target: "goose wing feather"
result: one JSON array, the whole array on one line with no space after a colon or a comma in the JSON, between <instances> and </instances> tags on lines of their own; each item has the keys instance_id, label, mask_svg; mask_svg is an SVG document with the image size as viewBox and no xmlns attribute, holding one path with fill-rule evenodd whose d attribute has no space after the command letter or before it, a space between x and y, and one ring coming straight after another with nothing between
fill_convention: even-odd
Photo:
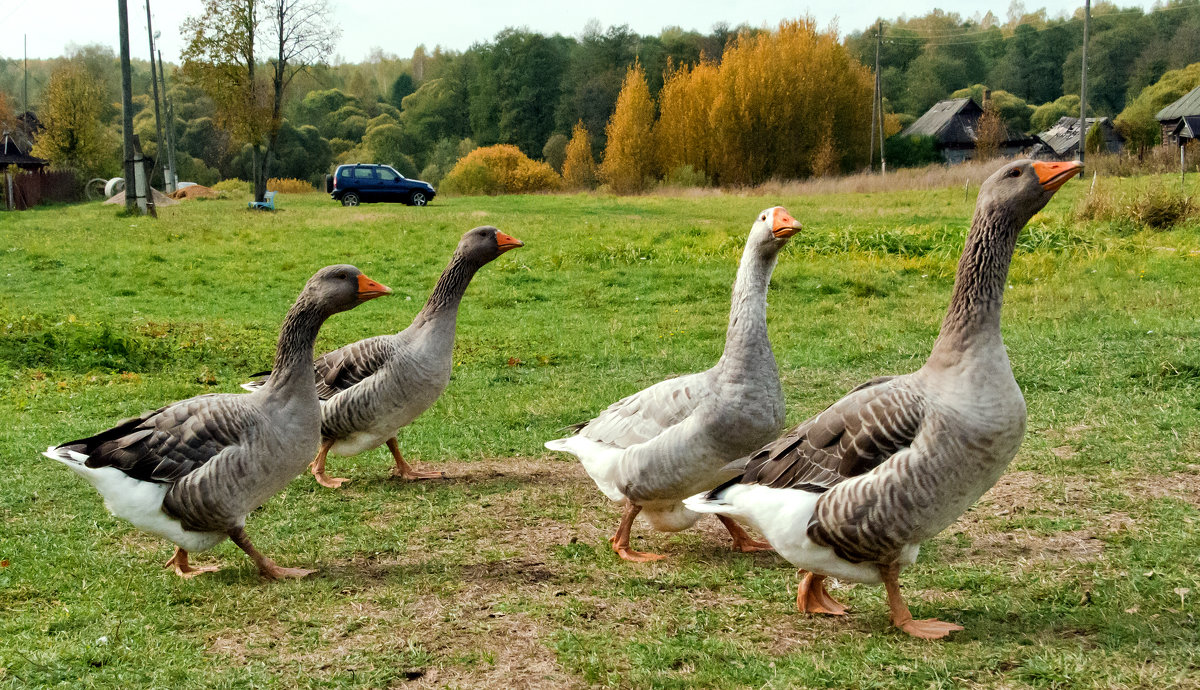
<instances>
[{"instance_id":1,"label":"goose wing feather","mask_svg":"<svg viewBox=\"0 0 1200 690\"><path fill-rule=\"evenodd\" d=\"M663 432L687 419L692 413L711 392L704 374L699 373L666 380L616 402L595 418L579 428L579 434L594 441L619 448L628 448L660 436Z\"/></svg>"},{"instance_id":2,"label":"goose wing feather","mask_svg":"<svg viewBox=\"0 0 1200 690\"><path fill-rule=\"evenodd\" d=\"M114 467L137 480L173 484L202 466L226 448L246 443L262 420L260 412L241 395L209 394L185 400L120 422L115 426L94 436L65 443L59 447L89 456L85 464L89 468Z\"/></svg>"},{"instance_id":3,"label":"goose wing feather","mask_svg":"<svg viewBox=\"0 0 1200 690\"><path fill-rule=\"evenodd\" d=\"M924 397L894 377L880 377L857 387L840 400L750 456L733 464L741 473L713 491L712 496L731 484L758 484L774 488L793 488L823 492L850 478L869 472L899 451L910 446L918 432L924 415Z\"/></svg>"},{"instance_id":4,"label":"goose wing feather","mask_svg":"<svg viewBox=\"0 0 1200 690\"><path fill-rule=\"evenodd\" d=\"M373 375L380 370L392 355L392 336L376 336L352 343L325 354L316 359L314 364L317 380L317 390L320 400L328 400L339 393L350 388Z\"/></svg>"}]
</instances>

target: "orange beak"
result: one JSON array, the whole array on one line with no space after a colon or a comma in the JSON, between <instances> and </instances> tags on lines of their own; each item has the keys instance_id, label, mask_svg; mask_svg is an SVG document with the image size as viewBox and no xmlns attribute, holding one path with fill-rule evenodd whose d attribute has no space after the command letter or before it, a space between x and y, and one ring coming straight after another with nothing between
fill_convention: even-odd
<instances>
[{"instance_id":1,"label":"orange beak","mask_svg":"<svg viewBox=\"0 0 1200 690\"><path fill-rule=\"evenodd\" d=\"M360 301L364 301L391 294L392 290L388 287L369 278L364 274L359 274L358 279L358 290L357 295Z\"/></svg>"},{"instance_id":2,"label":"orange beak","mask_svg":"<svg viewBox=\"0 0 1200 690\"><path fill-rule=\"evenodd\" d=\"M503 232L497 231L496 235L496 239L500 254L512 249L524 246L522 241Z\"/></svg>"},{"instance_id":3,"label":"orange beak","mask_svg":"<svg viewBox=\"0 0 1200 690\"><path fill-rule=\"evenodd\" d=\"M772 230L774 236L780 239L785 239L792 236L801 230L800 224L794 220L788 211L782 207L776 207L774 214L774 222Z\"/></svg>"},{"instance_id":4,"label":"orange beak","mask_svg":"<svg viewBox=\"0 0 1200 690\"><path fill-rule=\"evenodd\" d=\"M1053 192L1057 190L1066 183L1069 179L1082 171L1084 165L1078 161L1068 162L1035 162L1032 167L1038 178L1039 182L1045 190Z\"/></svg>"}]
</instances>

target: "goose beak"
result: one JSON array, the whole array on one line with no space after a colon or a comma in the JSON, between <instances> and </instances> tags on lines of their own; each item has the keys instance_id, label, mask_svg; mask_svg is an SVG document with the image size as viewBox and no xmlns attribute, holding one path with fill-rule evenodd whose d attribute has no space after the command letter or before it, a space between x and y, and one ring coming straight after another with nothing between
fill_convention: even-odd
<instances>
[{"instance_id":1,"label":"goose beak","mask_svg":"<svg viewBox=\"0 0 1200 690\"><path fill-rule=\"evenodd\" d=\"M357 295L361 303L379 297L391 294L392 290L388 287L369 278L364 274L359 274L358 279L358 290Z\"/></svg>"},{"instance_id":2,"label":"goose beak","mask_svg":"<svg viewBox=\"0 0 1200 690\"><path fill-rule=\"evenodd\" d=\"M512 249L524 246L522 241L503 232L497 231L496 236L496 240L500 253L503 253Z\"/></svg>"},{"instance_id":3,"label":"goose beak","mask_svg":"<svg viewBox=\"0 0 1200 690\"><path fill-rule=\"evenodd\" d=\"M793 219L789 212L784 207L776 207L774 214L772 233L776 238L783 239L789 238L801 230L801 225Z\"/></svg>"},{"instance_id":4,"label":"goose beak","mask_svg":"<svg viewBox=\"0 0 1200 690\"><path fill-rule=\"evenodd\" d=\"M1067 162L1035 162L1032 166L1040 184L1047 191L1052 192L1056 191L1066 183L1069 179L1082 171L1084 165L1078 161L1071 161Z\"/></svg>"}]
</instances>

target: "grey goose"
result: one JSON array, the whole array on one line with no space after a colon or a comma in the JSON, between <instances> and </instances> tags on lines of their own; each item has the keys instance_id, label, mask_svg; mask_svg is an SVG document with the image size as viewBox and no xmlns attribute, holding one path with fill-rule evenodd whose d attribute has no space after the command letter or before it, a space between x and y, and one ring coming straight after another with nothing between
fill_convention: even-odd
<instances>
[{"instance_id":1,"label":"grey goose","mask_svg":"<svg viewBox=\"0 0 1200 690\"><path fill-rule=\"evenodd\" d=\"M109 511L144 530L176 543L177 549L166 565L185 578L218 569L214 566L197 568L189 564L188 553L207 550L229 538L251 557L262 575L270 579L307 576L312 570L281 567L255 549L244 530L246 517L303 472L319 442L320 409L311 369L314 343L322 323L332 315L392 291L368 278L351 265L324 267L309 280L285 318L277 343L274 373L252 394L209 394L187 399L121 422L102 433L49 448L43 455L65 464L99 490Z\"/></svg>"},{"instance_id":2,"label":"grey goose","mask_svg":"<svg viewBox=\"0 0 1200 690\"><path fill-rule=\"evenodd\" d=\"M715 489L687 500L690 510L729 515L757 527L780 554L802 570L796 605L805 612L841 615L846 610L823 589L826 576L885 585L892 623L913 636L936 640L962 627L934 619L914 620L899 591L899 569L915 562L920 544L949 526L998 480L1017 451L1025 432L1026 408L1001 338L1000 317L1008 270L1018 236L1023 227L1082 166L1078 162L1052 163L1021 160L1003 165L983 183L957 271L949 308L929 359L918 371L900 376L885 376L862 384L822 412L727 468L736 474Z\"/></svg>"},{"instance_id":3,"label":"grey goose","mask_svg":"<svg viewBox=\"0 0 1200 690\"><path fill-rule=\"evenodd\" d=\"M609 543L622 559L636 562L662 559L661 555L634 551L629 544L632 522L641 512L657 531L680 531L693 525L700 515L684 508L681 500L720 483L720 469L730 461L753 450L777 434L784 423L784 399L766 325L767 289L780 250L801 227L782 206L762 211L753 224L742 255L732 293L731 308L724 351L716 365L706 371L668 379L618 401L590 421L577 425L573 436L544 443L547 449L575 454L600 490L612 500L625 502L619 527ZM718 516L734 539L734 547L745 552L768 548L767 544L753 540L734 520Z\"/></svg>"},{"instance_id":4,"label":"grey goose","mask_svg":"<svg viewBox=\"0 0 1200 690\"><path fill-rule=\"evenodd\" d=\"M521 241L488 225L466 231L424 306L407 328L396 334L380 335L355 342L318 357L314 363L321 406L320 443L310 468L319 484L335 489L348 480L327 476L325 469L327 455L352 456L386 444L396 463L390 474L407 479L442 478L442 472L416 470L403 459L397 439L398 430L410 423L435 403L449 384L459 305L472 278L478 270L507 251L524 245ZM263 383L262 378L242 386L252 391Z\"/></svg>"}]
</instances>

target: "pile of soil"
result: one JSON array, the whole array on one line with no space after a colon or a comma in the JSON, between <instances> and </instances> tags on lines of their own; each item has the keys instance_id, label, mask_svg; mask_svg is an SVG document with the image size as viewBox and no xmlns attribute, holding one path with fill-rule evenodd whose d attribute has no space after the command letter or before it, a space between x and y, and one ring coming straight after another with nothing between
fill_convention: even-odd
<instances>
[{"instance_id":1,"label":"pile of soil","mask_svg":"<svg viewBox=\"0 0 1200 690\"><path fill-rule=\"evenodd\" d=\"M218 192L208 187L201 185L194 185L179 189L168 195L171 199L183 200L199 198L218 198Z\"/></svg>"},{"instance_id":2,"label":"pile of soil","mask_svg":"<svg viewBox=\"0 0 1200 690\"><path fill-rule=\"evenodd\" d=\"M156 189L151 188L154 202L156 206L166 206L175 205L180 202L169 197ZM124 204L126 196L124 191L114 195L104 202L106 204Z\"/></svg>"}]
</instances>

